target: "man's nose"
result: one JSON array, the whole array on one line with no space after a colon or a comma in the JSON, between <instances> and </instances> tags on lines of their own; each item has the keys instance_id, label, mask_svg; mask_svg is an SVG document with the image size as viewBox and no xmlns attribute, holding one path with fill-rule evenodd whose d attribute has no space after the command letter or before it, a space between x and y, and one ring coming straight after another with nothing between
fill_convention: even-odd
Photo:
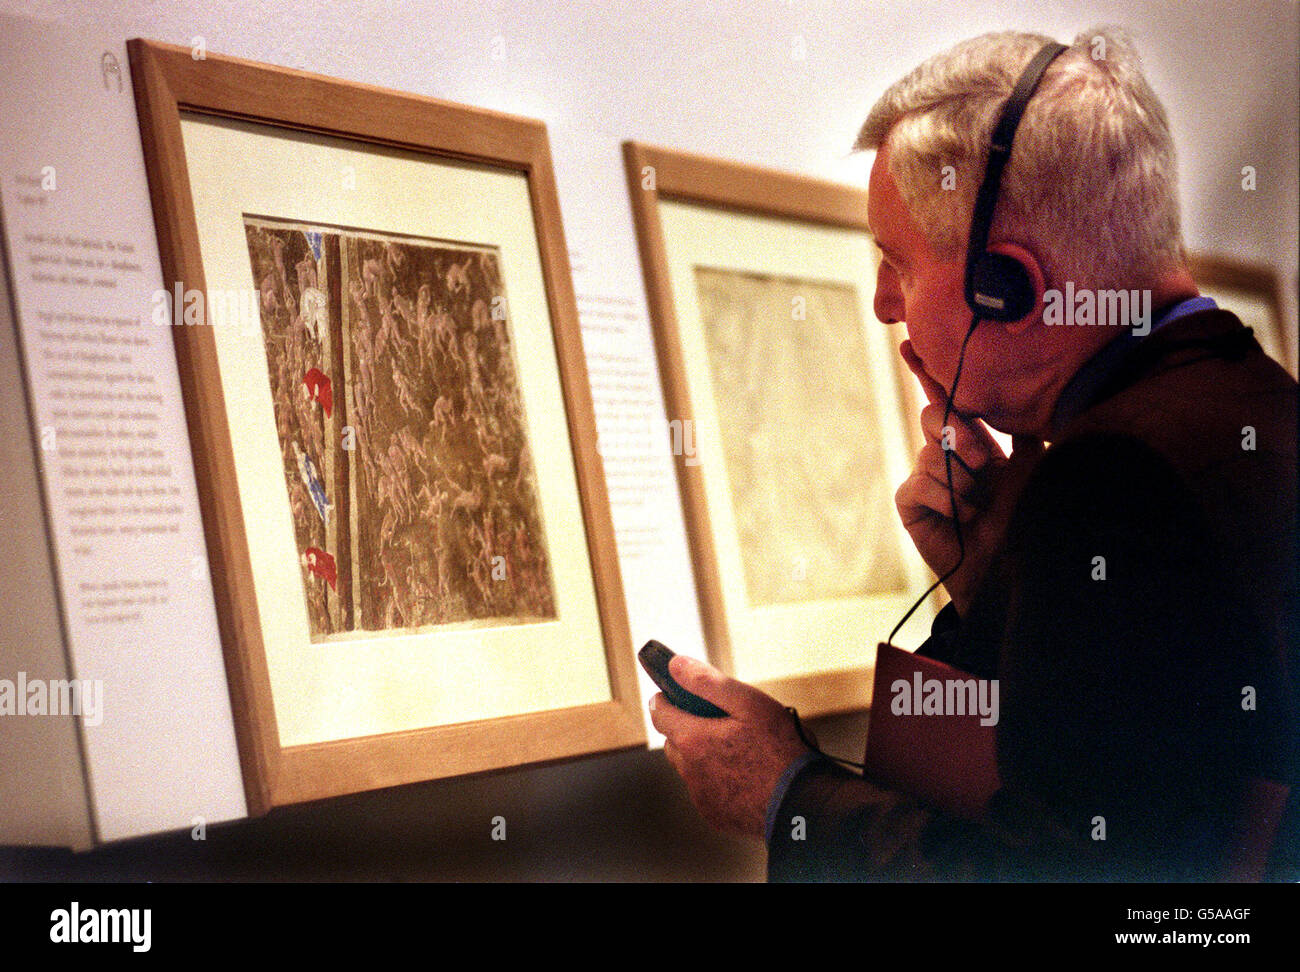
<instances>
[{"instance_id":1,"label":"man's nose","mask_svg":"<svg viewBox=\"0 0 1300 972\"><path fill-rule=\"evenodd\" d=\"M873 302L873 309L879 320L887 325L897 323L904 318L902 295L895 275L883 262L878 269L877 282Z\"/></svg>"}]
</instances>

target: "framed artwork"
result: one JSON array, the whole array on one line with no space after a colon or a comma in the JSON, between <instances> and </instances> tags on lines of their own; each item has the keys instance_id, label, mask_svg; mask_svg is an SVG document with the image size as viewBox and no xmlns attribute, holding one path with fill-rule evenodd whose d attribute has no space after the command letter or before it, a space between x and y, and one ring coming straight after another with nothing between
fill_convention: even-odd
<instances>
[{"instance_id":1,"label":"framed artwork","mask_svg":"<svg viewBox=\"0 0 1300 972\"><path fill-rule=\"evenodd\" d=\"M872 312L876 253L867 229L864 190L628 142L625 161L708 652L713 663L810 715L852 710L869 704L874 649L932 579L899 522L892 497L919 448L919 393L896 348L901 335L891 334ZM934 609L928 601L904 630L921 640Z\"/></svg>"},{"instance_id":2,"label":"framed artwork","mask_svg":"<svg viewBox=\"0 0 1300 972\"><path fill-rule=\"evenodd\" d=\"M1285 367L1293 377L1300 377L1297 362L1298 351L1296 330L1285 326L1283 318L1282 284L1280 275L1271 267L1243 262L1232 258L1203 254L1190 254L1188 260L1191 271L1201 293L1214 299L1219 306L1232 312L1251 328L1265 352Z\"/></svg>"},{"instance_id":3,"label":"framed artwork","mask_svg":"<svg viewBox=\"0 0 1300 972\"><path fill-rule=\"evenodd\" d=\"M157 296L154 321L173 328L250 811L348 792L642 745L643 719L546 132L539 122L218 56L195 60L188 49L135 39L129 46L167 292Z\"/></svg>"}]
</instances>

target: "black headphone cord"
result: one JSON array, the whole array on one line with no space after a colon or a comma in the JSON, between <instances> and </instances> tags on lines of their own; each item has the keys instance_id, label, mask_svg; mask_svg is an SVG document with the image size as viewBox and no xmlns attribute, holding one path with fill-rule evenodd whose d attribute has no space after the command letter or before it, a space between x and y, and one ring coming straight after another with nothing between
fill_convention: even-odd
<instances>
[{"instance_id":1,"label":"black headphone cord","mask_svg":"<svg viewBox=\"0 0 1300 972\"><path fill-rule=\"evenodd\" d=\"M952 520L958 548L958 558L955 564L926 590L894 627L887 641L892 644L896 634L917 609L932 593L953 576L963 563L965 551L964 540L956 502L952 468L952 461L955 455L955 442L952 448L944 447L945 468L952 513ZM954 407L954 400L963 365L968 342L982 318L975 316L962 342L952 386L946 399L942 426L946 429ZM957 456L958 461L970 472L970 468Z\"/></svg>"},{"instance_id":2,"label":"black headphone cord","mask_svg":"<svg viewBox=\"0 0 1300 972\"><path fill-rule=\"evenodd\" d=\"M958 548L958 557L956 563L923 593L891 631L888 642L892 644L894 637L905 623L930 595L956 573L964 561L965 545L955 495L952 467L952 461L955 455L955 442L952 448L944 447L945 468L952 513L952 520ZM962 371L967 345L977 326L983 319L976 315L962 342L952 385L946 399L942 426L946 429L953 410L956 391ZM865 764L824 753L806 734L797 711L794 707L787 707L786 711L792 716L800 740L815 753L825 759L859 770L865 770ZM970 472L969 467L957 456L957 460Z\"/></svg>"}]
</instances>

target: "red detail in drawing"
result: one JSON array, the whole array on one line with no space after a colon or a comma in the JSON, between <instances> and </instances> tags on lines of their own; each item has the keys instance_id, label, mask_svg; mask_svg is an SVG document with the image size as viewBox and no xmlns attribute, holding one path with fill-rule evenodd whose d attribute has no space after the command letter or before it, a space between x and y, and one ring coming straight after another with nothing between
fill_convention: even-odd
<instances>
[{"instance_id":1,"label":"red detail in drawing","mask_svg":"<svg viewBox=\"0 0 1300 972\"><path fill-rule=\"evenodd\" d=\"M336 585L337 575L335 558L327 552L315 547L308 547L302 557L302 561L311 573L327 581L331 589L336 591Z\"/></svg>"},{"instance_id":2,"label":"red detail in drawing","mask_svg":"<svg viewBox=\"0 0 1300 972\"><path fill-rule=\"evenodd\" d=\"M304 375L303 382L313 399L320 403L327 418L332 416L332 383L328 376L318 369L313 367Z\"/></svg>"}]
</instances>

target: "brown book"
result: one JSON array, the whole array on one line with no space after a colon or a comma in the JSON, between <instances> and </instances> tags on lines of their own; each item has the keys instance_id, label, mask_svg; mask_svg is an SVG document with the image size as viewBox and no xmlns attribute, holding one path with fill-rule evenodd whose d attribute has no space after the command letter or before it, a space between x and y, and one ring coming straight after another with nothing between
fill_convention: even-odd
<instances>
[{"instance_id":1,"label":"brown book","mask_svg":"<svg viewBox=\"0 0 1300 972\"><path fill-rule=\"evenodd\" d=\"M872 781L923 799L948 812L968 817L978 815L999 787L996 756L996 728L999 701L997 680L982 680L950 665L883 643L878 647L864 773Z\"/></svg>"}]
</instances>

